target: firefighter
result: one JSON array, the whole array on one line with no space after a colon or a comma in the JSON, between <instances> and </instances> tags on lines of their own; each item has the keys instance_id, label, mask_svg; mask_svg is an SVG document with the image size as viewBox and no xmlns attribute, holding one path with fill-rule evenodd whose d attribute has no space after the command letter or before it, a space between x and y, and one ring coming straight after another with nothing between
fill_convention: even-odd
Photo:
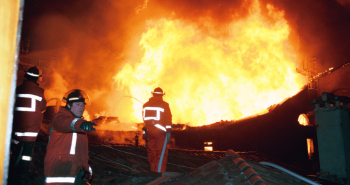
<instances>
[{"instance_id":1,"label":"firefighter","mask_svg":"<svg viewBox=\"0 0 350 185\"><path fill-rule=\"evenodd\" d=\"M162 173L166 171L167 160L168 154L168 149L167 144L171 138L172 122L172 116L168 102L163 101L163 95L166 95L160 87L154 89L152 93L153 97L150 98L148 102L143 105L143 119L146 125L144 128L143 137L146 141L147 145L147 154L149 163L152 171Z\"/></svg>"},{"instance_id":2,"label":"firefighter","mask_svg":"<svg viewBox=\"0 0 350 185\"><path fill-rule=\"evenodd\" d=\"M46 108L46 101L44 97L44 89L40 88L38 82L39 77L43 77L39 70L36 66L29 68L24 75L25 79L21 85L16 88L16 99L14 109L13 125L13 129L11 141L11 154L10 167L9 184L24 184L27 180L27 178L31 162L34 143L39 132L44 112Z\"/></svg>"},{"instance_id":3,"label":"firefighter","mask_svg":"<svg viewBox=\"0 0 350 185\"><path fill-rule=\"evenodd\" d=\"M85 109L85 105L90 103L89 97L84 91L77 89L73 89L65 94L62 101L66 103L66 106L61 108L54 116L51 123L50 134L50 138L47 146L47 150L44 162L45 185L70 184L81 184L86 170L89 174L90 180L92 176L92 169L88 163L89 159L88 152L88 138L86 133L96 129L92 126L97 126L96 124L85 120L83 116L82 116Z\"/></svg>"}]
</instances>

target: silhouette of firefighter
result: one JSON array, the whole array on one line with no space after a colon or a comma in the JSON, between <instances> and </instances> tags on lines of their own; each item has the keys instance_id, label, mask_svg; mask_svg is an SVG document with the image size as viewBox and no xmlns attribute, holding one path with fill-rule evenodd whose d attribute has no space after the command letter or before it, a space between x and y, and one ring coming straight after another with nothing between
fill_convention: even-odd
<instances>
[{"instance_id":1,"label":"silhouette of firefighter","mask_svg":"<svg viewBox=\"0 0 350 185\"><path fill-rule=\"evenodd\" d=\"M154 89L152 93L153 97L150 98L148 102L143 105L143 119L146 125L144 128L143 137L146 140L148 160L152 171L162 173L166 171L167 162L168 154L168 149L167 144L171 138L172 124L172 116L168 102L163 101L163 95L166 95L160 87Z\"/></svg>"},{"instance_id":2,"label":"silhouette of firefighter","mask_svg":"<svg viewBox=\"0 0 350 185\"><path fill-rule=\"evenodd\" d=\"M54 116L51 123L49 142L48 142L46 155L44 161L45 185L70 184L81 184L86 170L89 173L89 180L92 176L92 169L88 163L89 159L88 152L88 138L86 133L96 129L92 126L97 126L96 124L85 120L82 115L85 109L85 105L91 103L88 96L83 90L75 89L66 93L66 94L63 98L63 102L66 102L66 106L61 108Z\"/></svg>"},{"instance_id":3,"label":"silhouette of firefighter","mask_svg":"<svg viewBox=\"0 0 350 185\"><path fill-rule=\"evenodd\" d=\"M29 169L31 164L33 147L34 147L34 143L40 130L40 126L43 118L43 113L46 108L46 101L44 97L44 89L40 88L38 82L39 77L43 77L38 68L35 66L29 68L24 74L25 79L21 85L16 88L16 99L14 111L13 125L13 129L11 143L11 154L10 167L9 184L26 184L29 173Z\"/></svg>"}]
</instances>

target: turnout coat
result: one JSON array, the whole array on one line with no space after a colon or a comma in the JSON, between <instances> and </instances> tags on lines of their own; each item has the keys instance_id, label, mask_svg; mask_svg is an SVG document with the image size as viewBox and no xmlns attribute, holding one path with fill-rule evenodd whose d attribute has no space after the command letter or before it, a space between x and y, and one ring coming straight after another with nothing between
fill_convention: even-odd
<instances>
[{"instance_id":1,"label":"turnout coat","mask_svg":"<svg viewBox=\"0 0 350 185\"><path fill-rule=\"evenodd\" d=\"M165 133L173 131L172 130L172 116L169 105L167 102L165 102L161 96L155 96L150 98L148 102L146 102L143 106L143 120L146 124L147 129L153 131L160 133L165 136Z\"/></svg>"},{"instance_id":2,"label":"turnout coat","mask_svg":"<svg viewBox=\"0 0 350 185\"><path fill-rule=\"evenodd\" d=\"M22 84L16 88L16 99L14 111L13 126L13 132L12 139L19 141L34 142L40 130L40 126L42 121L43 116L42 112L46 109L46 101L44 97L44 89L40 88L38 83L32 81L24 80Z\"/></svg>"},{"instance_id":3,"label":"turnout coat","mask_svg":"<svg viewBox=\"0 0 350 185\"><path fill-rule=\"evenodd\" d=\"M88 140L85 130L80 129L80 125L87 120L73 116L71 112L64 107L63 107L54 116L51 125L52 129L47 147L47 151L44 162L44 171L46 178L46 184L60 184L62 183L67 184L67 182L74 183L74 179L83 167L87 172L91 169L88 163L89 159L88 152Z\"/></svg>"},{"instance_id":4,"label":"turnout coat","mask_svg":"<svg viewBox=\"0 0 350 185\"><path fill-rule=\"evenodd\" d=\"M154 172L158 172L162 173L166 171L167 162L168 154L168 149L167 144L170 134L166 133L171 133L172 129L172 116L168 102L165 102L161 96L155 96L150 98L148 102L143 105L143 119L146 125L144 129L145 131L148 146L147 147L147 154L149 163L152 171Z\"/></svg>"}]
</instances>

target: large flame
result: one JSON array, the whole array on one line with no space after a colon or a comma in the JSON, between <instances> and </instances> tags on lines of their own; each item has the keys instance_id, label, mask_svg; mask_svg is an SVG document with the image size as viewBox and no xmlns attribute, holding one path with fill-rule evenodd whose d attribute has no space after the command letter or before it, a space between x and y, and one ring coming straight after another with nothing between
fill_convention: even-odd
<instances>
[{"instance_id":1,"label":"large flame","mask_svg":"<svg viewBox=\"0 0 350 185\"><path fill-rule=\"evenodd\" d=\"M283 16L283 12L275 10L273 6L268 5L269 17L275 21L269 21L261 15L258 0L250 7L250 14L246 18L230 23L228 36L223 39L207 34L197 29L196 24L168 19L152 20L148 21L148 31L143 34L139 44L144 50L144 57L134 66L128 64L115 76L115 80L130 96L134 97L134 112L131 116L135 122L142 122L142 104L136 100L146 101L151 96L150 92L159 85L166 93L164 98L170 105L174 123L186 123L197 126L213 123L222 120L235 120L252 115L265 112L267 107L276 104L298 92L305 82L303 78L295 71L297 56L292 46L288 43L289 27Z\"/></svg>"}]
</instances>

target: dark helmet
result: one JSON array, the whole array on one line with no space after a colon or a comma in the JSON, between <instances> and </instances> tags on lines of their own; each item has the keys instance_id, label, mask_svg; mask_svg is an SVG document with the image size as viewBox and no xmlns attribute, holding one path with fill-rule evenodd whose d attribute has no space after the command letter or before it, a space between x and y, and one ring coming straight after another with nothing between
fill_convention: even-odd
<instances>
[{"instance_id":1,"label":"dark helmet","mask_svg":"<svg viewBox=\"0 0 350 185\"><path fill-rule=\"evenodd\" d=\"M79 89L75 89L68 91L64 96L62 102L69 104L69 103L78 102L83 102L88 105L90 105L90 100L88 95L83 91Z\"/></svg>"},{"instance_id":2,"label":"dark helmet","mask_svg":"<svg viewBox=\"0 0 350 185\"><path fill-rule=\"evenodd\" d=\"M42 75L39 69L35 66L32 66L34 67L30 67L26 72L25 70L25 74L24 77L28 79L39 79L37 78L42 77Z\"/></svg>"},{"instance_id":3,"label":"dark helmet","mask_svg":"<svg viewBox=\"0 0 350 185\"><path fill-rule=\"evenodd\" d=\"M154 96L158 96L156 95L161 96L165 95L165 91L164 93L163 90L159 87L157 87L157 89L156 87L152 93Z\"/></svg>"}]
</instances>

